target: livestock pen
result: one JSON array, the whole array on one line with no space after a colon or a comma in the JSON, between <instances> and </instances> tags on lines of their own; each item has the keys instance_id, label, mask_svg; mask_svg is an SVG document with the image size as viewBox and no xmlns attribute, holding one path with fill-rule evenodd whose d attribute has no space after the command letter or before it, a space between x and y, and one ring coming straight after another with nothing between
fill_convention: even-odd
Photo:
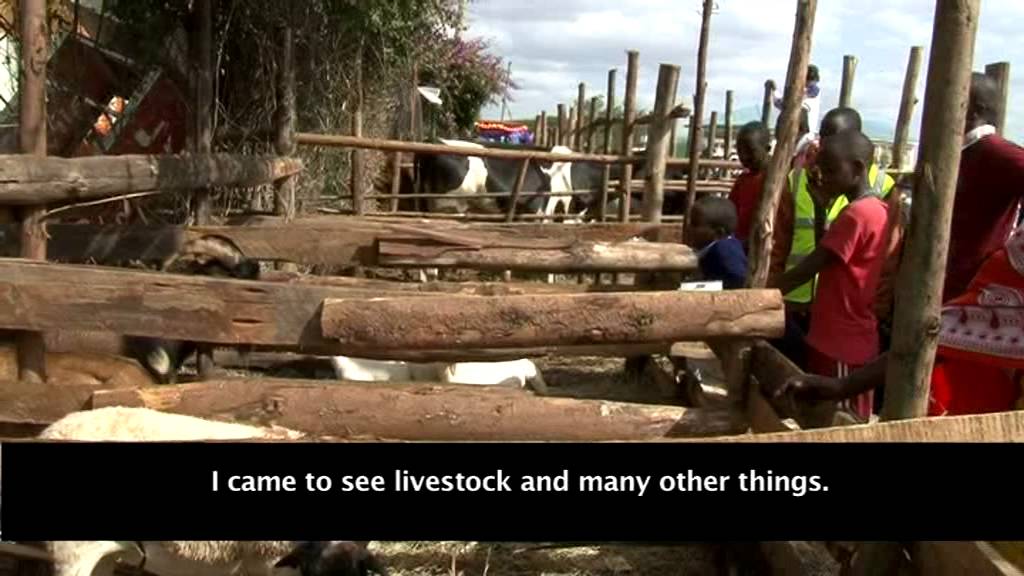
<instances>
[{"instance_id":1,"label":"livestock pen","mask_svg":"<svg viewBox=\"0 0 1024 576\"><path fill-rule=\"evenodd\" d=\"M46 156L45 68L28 66L19 121L24 155L0 156L0 206L26 208L20 222L3 225L5 256L0 265L0 328L17 332L6 350L0 419L6 434L29 436L70 412L110 406L136 406L207 418L280 425L317 436L384 440L703 441L1022 441L1024 418L1019 412L958 419L920 419L863 426L840 426L832 404L798 409L764 397L761 388L801 373L764 340L782 335L783 303L779 291L756 288L720 293L680 291L675 277L665 287L658 278L695 271L696 255L681 243L682 227L661 214L666 190L666 166L688 167L687 192L723 193L727 185L697 182L698 168L736 169L728 159L696 158L697 136L692 137L690 159L669 159L674 120L689 113L674 102L678 67L663 66L654 113L635 119L637 52L630 53L620 151L611 153L611 87L605 123L594 120L584 130L604 129L602 153L571 153L448 146L351 136L296 132L290 30L283 28L273 155L211 154L208 117L197 122L193 154L59 158ZM598 223L538 224L516 210L517 200L543 191L523 190L522 177L508 194L510 210L488 217L496 222L452 222L397 212L402 162L397 153L441 154L549 162L587 162L625 167L618 183L605 175L599 188L570 194L600 194ZM397 278L319 277L280 269L255 281L125 269L127 261L160 266L194 239L224 238L249 260L332 269L402 270L436 267L491 272L618 274L620 282L576 285L532 282L396 282ZM323 358L335 355L417 362L494 361L536 357L545 372L562 372L549 396L500 388L417 383L360 383L317 377ZM293 193L303 165L294 155L298 145L393 152L390 193L375 195L353 186L352 215L298 216ZM203 343L195 382L157 387L132 360L46 345L44 335L68 331L172 339ZM193 225L109 225L45 222L48 209L133 195L183 193L194 196ZM720 394L696 394L679 406L672 369L650 358L701 355L694 343L705 343L715 354L707 369L720 373ZM212 220L206 191L215 186L245 187L273 185L276 213ZM643 215L631 214L634 127L649 124ZM645 358L641 373L670 392L619 394L621 359ZM211 110L209 22L198 28L202 88L196 110ZM219 363L231 364L237 347L250 352L232 366L247 369L214 378L213 348L221 348ZM571 133L581 147L582 90L575 131L560 123L553 133L563 144ZM797 29L808 44L811 31L798 23L813 18L814 0L801 0ZM606 199L621 197L619 222L607 222ZM391 210L381 213L362 209L366 200L387 200ZM780 563L801 561L783 544ZM587 369L597 375L590 387L577 383ZM799 92L798 74L790 74L788 91ZM770 219L762 219L762 236L771 228ZM39 7L25 0L25 15ZM477 551L465 562L480 564Z\"/></svg>"}]
</instances>

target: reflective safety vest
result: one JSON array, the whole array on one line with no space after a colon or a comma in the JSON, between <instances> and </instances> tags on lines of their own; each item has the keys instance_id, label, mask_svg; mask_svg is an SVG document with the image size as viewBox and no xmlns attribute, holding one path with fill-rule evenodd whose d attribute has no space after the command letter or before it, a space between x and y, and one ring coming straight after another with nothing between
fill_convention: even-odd
<instances>
[{"instance_id":1,"label":"reflective safety vest","mask_svg":"<svg viewBox=\"0 0 1024 576\"><path fill-rule=\"evenodd\" d=\"M790 190L794 192L795 209L792 247L786 263L786 271L795 267L816 249L815 221L815 206L807 187L808 183L806 170L791 170L788 181ZM887 197L895 185L895 180L886 173L882 179L878 178L879 170L876 165L872 165L869 171L869 182L883 198ZM816 288L816 278L785 295L785 301L797 303L810 303ZM833 222L849 203L845 196L840 196L829 209L827 214L826 227Z\"/></svg>"}]
</instances>

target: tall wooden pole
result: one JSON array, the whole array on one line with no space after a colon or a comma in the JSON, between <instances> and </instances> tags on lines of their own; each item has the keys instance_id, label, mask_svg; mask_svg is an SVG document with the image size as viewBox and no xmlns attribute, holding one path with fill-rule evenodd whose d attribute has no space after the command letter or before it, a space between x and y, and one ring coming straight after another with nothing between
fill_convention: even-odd
<instances>
[{"instance_id":1,"label":"tall wooden pole","mask_svg":"<svg viewBox=\"0 0 1024 576\"><path fill-rule=\"evenodd\" d=\"M581 82L578 87L578 95L576 109L575 129L574 146L574 151L581 151L583 148L583 131L586 103L586 89L585 84Z\"/></svg>"},{"instance_id":2,"label":"tall wooden pole","mask_svg":"<svg viewBox=\"0 0 1024 576\"><path fill-rule=\"evenodd\" d=\"M711 16L714 9L714 0L704 0L696 76L696 88L694 102L694 109L691 121L692 126L689 155L690 159L690 165L688 170L687 197L685 213L685 226L689 225L692 208L696 198L696 185L699 172L699 161L700 143L703 137L702 127L704 119L704 115L706 88L706 68L711 20Z\"/></svg>"},{"instance_id":3,"label":"tall wooden pole","mask_svg":"<svg viewBox=\"0 0 1024 576\"><path fill-rule=\"evenodd\" d=\"M937 343L940 310L953 207L957 183L980 5L980 0L938 0L935 15L932 50L929 65L912 218L896 288L892 346L888 362L883 420L922 417L927 413L931 374Z\"/></svg>"},{"instance_id":4,"label":"tall wooden pole","mask_svg":"<svg viewBox=\"0 0 1024 576\"><path fill-rule=\"evenodd\" d=\"M352 108L351 115L351 131L353 136L359 138L363 136L363 87L364 41L360 40L357 54L353 69L354 78L350 103ZM363 151L354 147L350 152L350 186L354 215L363 215L365 208L363 182Z\"/></svg>"},{"instance_id":5,"label":"tall wooden pole","mask_svg":"<svg viewBox=\"0 0 1024 576\"><path fill-rule=\"evenodd\" d=\"M767 170L760 201L756 210L750 251L751 261L749 269L748 285L754 287L765 287L767 283L775 215L796 143L802 99L806 86L806 71L809 63L817 0L798 0L793 40L785 89L781 123L775 151Z\"/></svg>"},{"instance_id":6,"label":"tall wooden pole","mask_svg":"<svg viewBox=\"0 0 1024 576\"><path fill-rule=\"evenodd\" d=\"M707 142L707 146L704 152L704 157L710 159L714 157L714 145L717 138L717 133L718 111L712 111L709 124Z\"/></svg>"},{"instance_id":7,"label":"tall wooden pole","mask_svg":"<svg viewBox=\"0 0 1024 576\"><path fill-rule=\"evenodd\" d=\"M216 0L197 0L194 6L196 22L193 46L196 69L195 85L196 103L194 118L194 150L196 154L208 154L212 151L213 91L214 78L213 73L213 5ZM210 192L207 188L195 191L193 202L193 219L196 225L207 225L211 223L212 212Z\"/></svg>"},{"instance_id":8,"label":"tall wooden pole","mask_svg":"<svg viewBox=\"0 0 1024 576\"><path fill-rule=\"evenodd\" d=\"M633 156L632 146L636 115L636 97L639 68L639 51L632 50L628 52L626 86L621 146L621 154L627 156ZM621 222L628 222L632 191L632 176L633 172L631 163L623 165L620 187L621 191L620 214L619 214Z\"/></svg>"},{"instance_id":9,"label":"tall wooden pole","mask_svg":"<svg viewBox=\"0 0 1024 576\"><path fill-rule=\"evenodd\" d=\"M1005 132L1009 98L1010 80L1010 62L1000 62L987 65L985 71L986 74L994 79L1000 88L1000 108L997 114L998 117L996 127L999 134L1003 135Z\"/></svg>"},{"instance_id":10,"label":"tall wooden pole","mask_svg":"<svg viewBox=\"0 0 1024 576\"><path fill-rule=\"evenodd\" d=\"M852 95L858 61L857 57L853 55L844 55L842 81L840 95L840 107L848 108L852 106Z\"/></svg>"},{"instance_id":11,"label":"tall wooden pole","mask_svg":"<svg viewBox=\"0 0 1024 576\"><path fill-rule=\"evenodd\" d=\"M764 126L770 130L772 129L770 121L773 102L774 82L771 80L766 80L765 85L761 114L761 121Z\"/></svg>"},{"instance_id":12,"label":"tall wooden pole","mask_svg":"<svg viewBox=\"0 0 1024 576\"><path fill-rule=\"evenodd\" d=\"M906 153L909 137L909 130L915 106L918 100L916 95L923 55L923 47L917 46L911 48L905 79L894 140L893 151L893 160L896 167L901 171L906 169Z\"/></svg>"},{"instance_id":13,"label":"tall wooden pole","mask_svg":"<svg viewBox=\"0 0 1024 576\"><path fill-rule=\"evenodd\" d=\"M733 116L734 94L732 90L728 90L726 94L725 123L724 157L727 161L730 157L733 139Z\"/></svg>"},{"instance_id":14,"label":"tall wooden pole","mask_svg":"<svg viewBox=\"0 0 1024 576\"><path fill-rule=\"evenodd\" d=\"M617 79L617 69L611 69L608 73L604 134L602 149L602 153L607 154L611 154L612 144L612 121L614 113ZM603 222L607 219L607 210L610 182L610 165L605 165L603 171L601 186L600 204L598 210L598 221Z\"/></svg>"},{"instance_id":15,"label":"tall wooden pole","mask_svg":"<svg viewBox=\"0 0 1024 576\"><path fill-rule=\"evenodd\" d=\"M45 157L47 153L46 75L48 58L49 38L46 13L46 0L22 0L20 5L22 46L21 59L19 136L21 152L26 155ZM34 332L20 332L17 336L19 377L22 381L36 383L46 382L45 346L42 334ZM48 252L44 219L46 207L41 205L27 208L21 212L21 256L28 259L45 260Z\"/></svg>"},{"instance_id":16,"label":"tall wooden pole","mask_svg":"<svg viewBox=\"0 0 1024 576\"><path fill-rule=\"evenodd\" d=\"M661 223L664 201L664 191L665 169L671 131L670 124L673 120L668 117L675 105L677 87L680 71L679 65L661 64L659 72L655 104L651 122L648 127L648 137L646 157L647 177L644 199L643 217L646 222Z\"/></svg>"},{"instance_id":17,"label":"tall wooden pole","mask_svg":"<svg viewBox=\"0 0 1024 576\"><path fill-rule=\"evenodd\" d=\"M280 50L277 77L277 94L278 98L275 119L276 128L275 151L279 156L293 156L297 150L294 139L296 116L295 104L296 106L293 42L292 28L283 24L278 30ZM276 185L275 204L275 213L289 220L295 217L295 175L280 180Z\"/></svg>"}]
</instances>

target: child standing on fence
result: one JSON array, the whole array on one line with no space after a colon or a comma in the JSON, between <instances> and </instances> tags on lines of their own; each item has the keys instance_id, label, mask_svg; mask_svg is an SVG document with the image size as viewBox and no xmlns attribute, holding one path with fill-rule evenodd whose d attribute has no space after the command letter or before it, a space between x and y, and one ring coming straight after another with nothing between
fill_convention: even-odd
<instances>
[{"instance_id":1,"label":"child standing on fence","mask_svg":"<svg viewBox=\"0 0 1024 576\"><path fill-rule=\"evenodd\" d=\"M753 220L763 186L765 171L771 148L771 140L768 128L759 122L752 122L741 127L737 135L737 153L745 171L736 179L728 199L735 205L737 220L735 237L747 248Z\"/></svg>"},{"instance_id":2,"label":"child standing on fence","mask_svg":"<svg viewBox=\"0 0 1024 576\"><path fill-rule=\"evenodd\" d=\"M835 220L813 252L798 265L785 273L775 286L785 294L818 276L817 294L811 306L810 329L807 338L807 366L809 373L841 379L879 355L879 336L875 312L876 292L885 257L888 215L887 205L869 183L869 169L873 162L874 145L860 131L849 131L831 137L825 141L818 157L818 166L821 172L821 192L830 202L843 194L850 203ZM868 391L851 402L847 408L866 421L872 413L872 392Z\"/></svg>"}]
</instances>

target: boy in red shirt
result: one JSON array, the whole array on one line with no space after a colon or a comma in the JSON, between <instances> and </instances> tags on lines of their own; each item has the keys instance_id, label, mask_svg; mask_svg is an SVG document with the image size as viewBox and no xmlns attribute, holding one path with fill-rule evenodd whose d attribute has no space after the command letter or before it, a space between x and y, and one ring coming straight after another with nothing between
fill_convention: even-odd
<instances>
[{"instance_id":1,"label":"boy in red shirt","mask_svg":"<svg viewBox=\"0 0 1024 576\"><path fill-rule=\"evenodd\" d=\"M787 293L818 275L817 293L812 305L810 330L807 339L808 371L821 376L842 378L876 358L879 353L879 339L874 306L877 286L886 250L888 206L869 185L868 171L873 161L874 147L870 140L859 131L848 131L828 139L819 153L817 164L821 172L821 189L830 201L844 194L850 203L836 219L813 252L798 265L782 276L777 286L783 293ZM873 393L868 391L854 400L849 408L862 419L869 420L873 407Z\"/></svg>"},{"instance_id":2,"label":"boy in red shirt","mask_svg":"<svg viewBox=\"0 0 1024 576\"><path fill-rule=\"evenodd\" d=\"M762 190L765 172L771 148L771 139L767 128L761 122L752 122L741 127L737 135L737 154L745 170L736 180L729 196L736 209L737 221L735 236L747 250L753 219Z\"/></svg>"}]
</instances>

